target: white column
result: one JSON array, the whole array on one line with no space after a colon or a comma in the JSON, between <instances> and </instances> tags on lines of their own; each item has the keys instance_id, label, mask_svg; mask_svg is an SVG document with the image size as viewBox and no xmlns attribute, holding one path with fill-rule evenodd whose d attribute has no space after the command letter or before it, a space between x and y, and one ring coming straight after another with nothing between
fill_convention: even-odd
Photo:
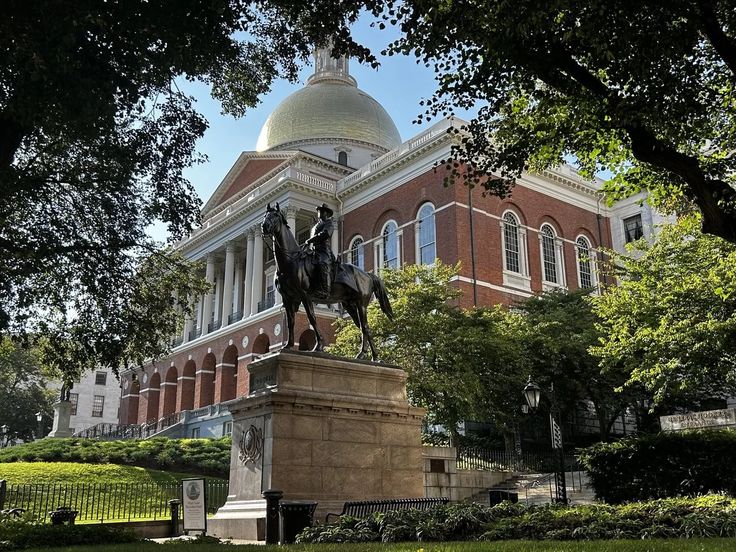
<instances>
[{"instance_id":1,"label":"white column","mask_svg":"<svg viewBox=\"0 0 736 552\"><path fill-rule=\"evenodd\" d=\"M202 296L201 334L205 335L210 332L208 327L212 316L213 297L212 288ZM215 280L215 258L213 253L209 253L207 256L206 270L205 277L207 282L212 286L214 286Z\"/></svg>"},{"instance_id":2,"label":"white column","mask_svg":"<svg viewBox=\"0 0 736 552\"><path fill-rule=\"evenodd\" d=\"M255 232L253 252L253 268L252 277L250 281L251 285L251 295L250 314L257 314L258 310L258 302L262 300L263 280L264 275L263 264L263 238L259 228Z\"/></svg>"},{"instance_id":3,"label":"white column","mask_svg":"<svg viewBox=\"0 0 736 552\"><path fill-rule=\"evenodd\" d=\"M414 232L415 254L415 259L414 263L417 265L423 264L421 263L420 238L420 223L417 219L414 223Z\"/></svg>"},{"instance_id":4,"label":"white column","mask_svg":"<svg viewBox=\"0 0 736 552\"><path fill-rule=\"evenodd\" d=\"M253 275L255 230L250 228L247 232L247 249L246 254L245 277L243 299L243 318L247 318L251 313L251 295Z\"/></svg>"},{"instance_id":5,"label":"white column","mask_svg":"<svg viewBox=\"0 0 736 552\"><path fill-rule=\"evenodd\" d=\"M221 317L222 309L223 287L223 278L222 274L217 274L215 284L215 298L213 310L214 314L213 318L214 322L218 322L222 323Z\"/></svg>"},{"instance_id":6,"label":"white column","mask_svg":"<svg viewBox=\"0 0 736 552\"><path fill-rule=\"evenodd\" d=\"M191 316L186 316L184 322L182 337L182 343L189 341L189 335L192 330L193 326L193 320ZM193 298L191 295L188 299L188 306L194 308L193 302ZM196 310L193 315L196 317Z\"/></svg>"},{"instance_id":7,"label":"white column","mask_svg":"<svg viewBox=\"0 0 736 552\"><path fill-rule=\"evenodd\" d=\"M226 247L226 254L224 270L222 310L221 317L223 327L229 324L228 319L232 311L234 272L235 258L235 246L234 242L229 242Z\"/></svg>"},{"instance_id":8,"label":"white column","mask_svg":"<svg viewBox=\"0 0 736 552\"><path fill-rule=\"evenodd\" d=\"M296 220L296 216L298 211L298 209L294 207L290 207L286 209L286 215L287 223L291 231L295 238L297 238Z\"/></svg>"},{"instance_id":9,"label":"white column","mask_svg":"<svg viewBox=\"0 0 736 552\"><path fill-rule=\"evenodd\" d=\"M243 296L243 292L244 261L242 257L236 257L235 266L233 300L232 298L233 305L233 309L235 312L240 311L242 314Z\"/></svg>"}]
</instances>

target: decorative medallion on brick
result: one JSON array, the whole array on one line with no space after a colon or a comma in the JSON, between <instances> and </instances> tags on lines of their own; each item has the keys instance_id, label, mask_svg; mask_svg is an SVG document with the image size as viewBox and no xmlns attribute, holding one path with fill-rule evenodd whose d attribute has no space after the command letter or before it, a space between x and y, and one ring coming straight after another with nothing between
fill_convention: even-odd
<instances>
[{"instance_id":1,"label":"decorative medallion on brick","mask_svg":"<svg viewBox=\"0 0 736 552\"><path fill-rule=\"evenodd\" d=\"M249 462L254 462L261 458L263 447L263 437L262 430L252 425L248 429L243 431L239 444L239 459L245 466Z\"/></svg>"}]
</instances>

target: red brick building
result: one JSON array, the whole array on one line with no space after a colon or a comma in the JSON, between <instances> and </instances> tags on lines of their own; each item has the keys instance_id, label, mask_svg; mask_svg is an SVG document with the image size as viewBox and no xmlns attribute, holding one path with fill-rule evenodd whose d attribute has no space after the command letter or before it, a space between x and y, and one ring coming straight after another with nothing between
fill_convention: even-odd
<instances>
[{"instance_id":1,"label":"red brick building","mask_svg":"<svg viewBox=\"0 0 736 552\"><path fill-rule=\"evenodd\" d=\"M449 155L454 138L447 130L464 124L460 120L446 119L403 143L390 117L377 101L358 89L345 59L335 60L322 51L315 56L315 72L304 87L284 100L269 117L261 132L256 151L243 152L204 207L202 227L176 246L189 258L206 260L206 276L213 284L213 292L191 300L196 304L196 319L187 320L170 356L146 367L142 372L122 374L121 426L164 420L152 426L153 432L169 425L188 436L218 435L228 431L227 401L248 393L247 365L255 356L281 348L286 322L274 284L275 262L259 231L267 203L279 202L299 242L303 243L315 219L315 206L325 202L334 210L338 230L333 236L333 250L368 271L414 263L462 262L458 281L465 305L507 304L554 287L596 287L596 251L600 246L620 248L624 243L651 231L654 215L634 198L609 209L600 199L600 182L586 181L567 165L541 174L524 174L518 181L511 198L502 200L461 185L443 186L444 170L435 166ZM301 312L295 329L299 348L306 351L314 345L314 335ZM329 337L336 311L318 307L319 328Z\"/></svg>"}]
</instances>

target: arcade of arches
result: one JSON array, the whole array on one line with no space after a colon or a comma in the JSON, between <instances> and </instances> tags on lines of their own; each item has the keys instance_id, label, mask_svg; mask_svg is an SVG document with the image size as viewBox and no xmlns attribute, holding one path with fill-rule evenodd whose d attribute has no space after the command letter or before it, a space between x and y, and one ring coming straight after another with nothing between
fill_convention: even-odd
<instances>
[{"instance_id":1,"label":"arcade of arches","mask_svg":"<svg viewBox=\"0 0 736 552\"><path fill-rule=\"evenodd\" d=\"M173 362L167 367L158 366L145 371L140 379L126 382L129 388L124 391L121 401L121 422L125 424L140 424L160 419L182 411L196 409L228 401L247 394L248 390L247 364L253 359L270 351L271 344L268 335L264 333L257 336L252 345L251 354L239 359L239 349L231 342L218 356L210 348L199 361L193 355L180 365ZM301 333L299 340L299 350L310 350L316 342L313 330L307 329Z\"/></svg>"}]
</instances>

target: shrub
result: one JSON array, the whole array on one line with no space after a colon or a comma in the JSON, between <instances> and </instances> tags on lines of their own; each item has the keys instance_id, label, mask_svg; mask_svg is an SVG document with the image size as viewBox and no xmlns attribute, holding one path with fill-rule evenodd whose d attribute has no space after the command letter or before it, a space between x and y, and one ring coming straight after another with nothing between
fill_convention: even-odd
<instances>
[{"instance_id":1,"label":"shrub","mask_svg":"<svg viewBox=\"0 0 736 552\"><path fill-rule=\"evenodd\" d=\"M656 434L628 438L612 443L601 443L583 450L580 455L580 460L589 474L597 497L609 503L679 496L693 496L710 492L724 492L736 496L736 473L725 459L736 457L736 430L714 430Z\"/></svg>"},{"instance_id":2,"label":"shrub","mask_svg":"<svg viewBox=\"0 0 736 552\"><path fill-rule=\"evenodd\" d=\"M29 548L45 548L57 546L92 545L136 542L140 540L132 531L117 529L102 525L58 525L42 524L27 516L18 518L0 513L0 552L19 550Z\"/></svg>"},{"instance_id":3,"label":"shrub","mask_svg":"<svg viewBox=\"0 0 736 552\"><path fill-rule=\"evenodd\" d=\"M664 537L678 538L736 537L736 500L719 495L711 495L706 497L669 499L615 506L611 505L562 506L556 505L527 507L506 502L491 508L474 503L438 506L427 511L407 510L378 514L362 519L344 517L337 523L307 528L297 538L297 542L311 543L482 540L509 540L514 539L553 540L635 539Z\"/></svg>"},{"instance_id":4,"label":"shrub","mask_svg":"<svg viewBox=\"0 0 736 552\"><path fill-rule=\"evenodd\" d=\"M45 439L0 450L0 462L14 462L18 461L37 462L64 461L86 463L111 463L205 475L223 478L229 477L231 441L230 436L217 439L180 439L158 438L142 440L99 441L92 439L69 438L65 439Z\"/></svg>"}]
</instances>

